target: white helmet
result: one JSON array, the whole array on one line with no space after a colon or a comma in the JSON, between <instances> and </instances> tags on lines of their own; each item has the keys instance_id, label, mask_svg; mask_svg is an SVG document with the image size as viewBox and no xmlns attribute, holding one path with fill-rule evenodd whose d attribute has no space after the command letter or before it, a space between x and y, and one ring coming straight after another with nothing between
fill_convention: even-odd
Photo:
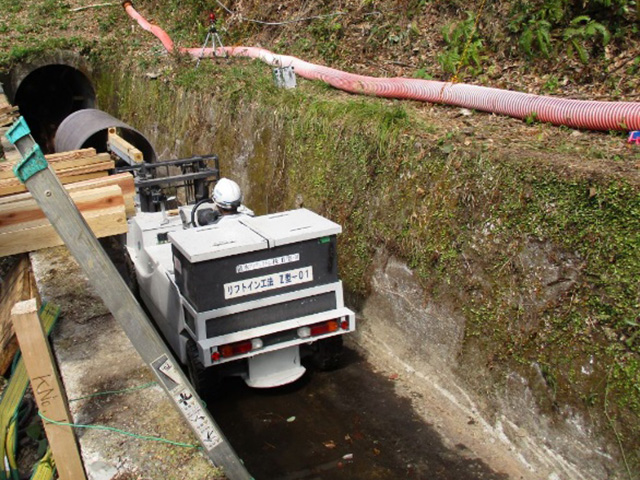
<instances>
[{"instance_id":1,"label":"white helmet","mask_svg":"<svg viewBox=\"0 0 640 480\"><path fill-rule=\"evenodd\" d=\"M216 184L214 188L212 197L214 202L219 208L227 210L239 207L242 200L242 193L237 183L227 178L221 178Z\"/></svg>"}]
</instances>

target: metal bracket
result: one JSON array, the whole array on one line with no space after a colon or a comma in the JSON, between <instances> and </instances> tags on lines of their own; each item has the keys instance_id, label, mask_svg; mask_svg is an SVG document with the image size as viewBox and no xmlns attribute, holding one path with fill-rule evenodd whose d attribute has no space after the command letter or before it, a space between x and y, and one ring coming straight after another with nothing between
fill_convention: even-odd
<instances>
[{"instance_id":1,"label":"metal bracket","mask_svg":"<svg viewBox=\"0 0 640 480\"><path fill-rule=\"evenodd\" d=\"M277 67L273 69L273 74L274 82L277 87L289 89L296 87L296 77L293 66L287 66L283 67Z\"/></svg>"},{"instance_id":2,"label":"metal bracket","mask_svg":"<svg viewBox=\"0 0 640 480\"><path fill-rule=\"evenodd\" d=\"M34 144L33 148L27 154L23 156L23 160L16 164L13 169L14 175L23 183L24 183L35 174L47 168L48 164L38 144Z\"/></svg>"},{"instance_id":3,"label":"metal bracket","mask_svg":"<svg viewBox=\"0 0 640 480\"><path fill-rule=\"evenodd\" d=\"M13 167L13 173L23 184L35 174L47 168L48 164L40 147L33 139L29 128L23 116L21 117L10 127L5 136L16 147L22 156L22 160Z\"/></svg>"},{"instance_id":4,"label":"metal bracket","mask_svg":"<svg viewBox=\"0 0 640 480\"><path fill-rule=\"evenodd\" d=\"M29 128L23 116L16 120L6 133L5 136L11 143L15 145L18 140L31 133Z\"/></svg>"}]
</instances>

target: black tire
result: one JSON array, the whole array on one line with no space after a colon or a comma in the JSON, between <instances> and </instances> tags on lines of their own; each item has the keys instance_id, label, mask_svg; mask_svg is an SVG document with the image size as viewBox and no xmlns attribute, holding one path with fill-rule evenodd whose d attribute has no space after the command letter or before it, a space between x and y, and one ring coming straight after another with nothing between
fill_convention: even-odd
<instances>
[{"instance_id":1,"label":"black tire","mask_svg":"<svg viewBox=\"0 0 640 480\"><path fill-rule=\"evenodd\" d=\"M313 344L314 350L312 356L312 362L316 368L322 371L328 371L333 370L339 367L341 363L343 351L343 339L342 335L340 335L317 341Z\"/></svg>"},{"instance_id":2,"label":"black tire","mask_svg":"<svg viewBox=\"0 0 640 480\"><path fill-rule=\"evenodd\" d=\"M193 340L187 341L187 373L190 381L195 390L201 397L214 398L218 397L221 392L220 386L221 378L214 368L206 368L199 359L197 346Z\"/></svg>"}]
</instances>

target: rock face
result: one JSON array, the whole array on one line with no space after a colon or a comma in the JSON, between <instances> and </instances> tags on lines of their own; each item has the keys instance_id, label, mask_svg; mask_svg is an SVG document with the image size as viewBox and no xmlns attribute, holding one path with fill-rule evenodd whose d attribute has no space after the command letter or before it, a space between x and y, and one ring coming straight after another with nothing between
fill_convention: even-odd
<instances>
[{"instance_id":1,"label":"rock face","mask_svg":"<svg viewBox=\"0 0 640 480\"><path fill-rule=\"evenodd\" d=\"M462 444L472 453L487 460L491 468L508 473L512 478L551 479L607 479L614 459L591 437L587 421L575 410L565 407L552 418L543 413L539 399L551 393L538 365L531 365L526 378L515 372L509 372L499 386L484 385L482 389L473 391L481 382L465 382L475 373L457 364L464 345L465 319L452 308L435 302L427 297L414 272L402 261L380 250L374 257L369 296L364 302L355 339L359 348L376 367L395 376L398 369L404 372L397 390L413 399L414 408L428 421L436 425L445 439L453 445ZM575 272L573 259L566 259L560 267L549 264L543 246L533 245L523 251L521 260L536 280L550 285L552 290L540 293L545 302L561 294L557 289L571 281ZM474 375L483 376L480 367ZM567 281L557 282L558 277Z\"/></svg>"},{"instance_id":2,"label":"rock face","mask_svg":"<svg viewBox=\"0 0 640 480\"><path fill-rule=\"evenodd\" d=\"M396 258L379 251L375 256L373 262L374 268L371 280L371 293L365 302L362 314L369 329L398 356L408 361L413 361L450 369L456 365L464 337L464 319L443 305L436 304L429 300L414 273L407 265Z\"/></svg>"}]
</instances>

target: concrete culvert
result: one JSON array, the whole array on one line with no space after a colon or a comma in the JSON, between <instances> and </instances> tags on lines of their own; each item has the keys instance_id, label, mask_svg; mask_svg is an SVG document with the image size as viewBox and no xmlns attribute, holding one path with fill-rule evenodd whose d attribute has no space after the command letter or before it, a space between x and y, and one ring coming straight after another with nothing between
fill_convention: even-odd
<instances>
[{"instance_id":1,"label":"concrete culvert","mask_svg":"<svg viewBox=\"0 0 640 480\"><path fill-rule=\"evenodd\" d=\"M116 127L119 135L141 151L146 162L157 162L157 155L151 143L137 130L107 113L97 109L83 109L73 113L63 120L55 134L55 151L59 152L92 147L99 152L107 151L108 128Z\"/></svg>"},{"instance_id":2,"label":"concrete culvert","mask_svg":"<svg viewBox=\"0 0 640 480\"><path fill-rule=\"evenodd\" d=\"M29 125L35 140L46 153L54 153L54 138L56 131L63 120L75 111L95 107L95 91L89 79L79 70L68 65L58 64L49 64L33 70L22 79L15 90L14 101Z\"/></svg>"}]
</instances>

